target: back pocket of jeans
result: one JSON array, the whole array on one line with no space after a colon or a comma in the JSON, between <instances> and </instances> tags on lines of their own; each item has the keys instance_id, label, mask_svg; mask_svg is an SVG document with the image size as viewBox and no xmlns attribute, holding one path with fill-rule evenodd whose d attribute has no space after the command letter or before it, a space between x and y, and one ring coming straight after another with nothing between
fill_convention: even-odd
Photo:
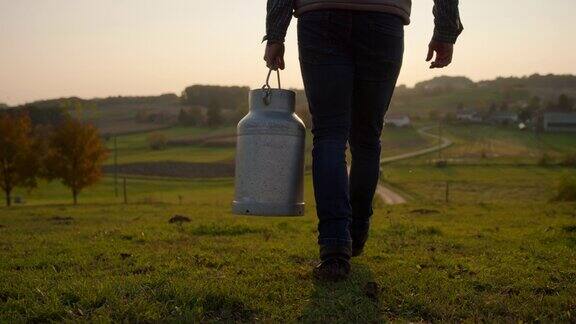
<instances>
[{"instance_id":1,"label":"back pocket of jeans","mask_svg":"<svg viewBox=\"0 0 576 324\"><path fill-rule=\"evenodd\" d=\"M399 16L391 14L378 12L372 12L369 16L369 21L370 27L373 32L397 37L404 37L404 24L402 20Z\"/></svg>"},{"instance_id":2,"label":"back pocket of jeans","mask_svg":"<svg viewBox=\"0 0 576 324\"><path fill-rule=\"evenodd\" d=\"M331 55L334 53L333 46L333 42L331 39L329 29L329 13L324 11L311 11L303 14L298 21L298 40L300 60L305 62L314 63L319 63L325 60L326 57Z\"/></svg>"}]
</instances>

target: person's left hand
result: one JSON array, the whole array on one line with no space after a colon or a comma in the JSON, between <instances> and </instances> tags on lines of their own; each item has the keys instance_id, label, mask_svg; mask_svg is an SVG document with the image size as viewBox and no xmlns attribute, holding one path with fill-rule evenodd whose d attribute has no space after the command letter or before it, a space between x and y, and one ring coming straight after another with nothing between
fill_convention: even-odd
<instances>
[{"instance_id":1,"label":"person's left hand","mask_svg":"<svg viewBox=\"0 0 576 324\"><path fill-rule=\"evenodd\" d=\"M443 68L447 66L452 62L454 45L450 43L441 42L433 40L429 43L428 55L427 55L426 61L429 62L433 59L435 52L437 57L431 62L430 69L439 68Z\"/></svg>"},{"instance_id":2,"label":"person's left hand","mask_svg":"<svg viewBox=\"0 0 576 324\"><path fill-rule=\"evenodd\" d=\"M268 68L274 70L278 69L283 70L285 66L284 58L285 48L283 43L279 43L273 42L275 43L267 43L265 52L264 59Z\"/></svg>"}]
</instances>

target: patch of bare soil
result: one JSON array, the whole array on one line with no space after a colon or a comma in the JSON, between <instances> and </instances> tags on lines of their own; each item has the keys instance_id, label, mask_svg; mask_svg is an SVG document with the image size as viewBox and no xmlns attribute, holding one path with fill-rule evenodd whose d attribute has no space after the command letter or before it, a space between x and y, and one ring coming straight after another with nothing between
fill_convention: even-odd
<instances>
[{"instance_id":1,"label":"patch of bare soil","mask_svg":"<svg viewBox=\"0 0 576 324\"><path fill-rule=\"evenodd\" d=\"M166 177L189 178L215 178L230 177L234 176L234 163L197 163L185 162L163 161L157 162L141 162L118 165L118 172L121 174ZM114 165L108 165L103 167L104 173L114 173Z\"/></svg>"},{"instance_id":2,"label":"patch of bare soil","mask_svg":"<svg viewBox=\"0 0 576 324\"><path fill-rule=\"evenodd\" d=\"M231 136L218 138L206 140L203 144L203 146L212 147L235 147L237 142L237 136L235 135Z\"/></svg>"},{"instance_id":3,"label":"patch of bare soil","mask_svg":"<svg viewBox=\"0 0 576 324\"><path fill-rule=\"evenodd\" d=\"M423 214L421 215L430 214L436 214L440 212L437 210L427 209L423 208L421 209L415 209L410 211L410 213Z\"/></svg>"},{"instance_id":4,"label":"patch of bare soil","mask_svg":"<svg viewBox=\"0 0 576 324\"><path fill-rule=\"evenodd\" d=\"M53 221L73 221L73 218L68 216L68 217L59 216L55 216L50 219Z\"/></svg>"},{"instance_id":5,"label":"patch of bare soil","mask_svg":"<svg viewBox=\"0 0 576 324\"><path fill-rule=\"evenodd\" d=\"M178 224L187 223L191 221L190 218L187 217L182 215L175 215L171 218L170 218L168 222L171 224L176 223Z\"/></svg>"},{"instance_id":6,"label":"patch of bare soil","mask_svg":"<svg viewBox=\"0 0 576 324\"><path fill-rule=\"evenodd\" d=\"M203 136L192 138L183 138L171 140L167 141L169 146L189 146L193 145L216 146L235 146L236 142L236 134L223 134L219 135L213 135Z\"/></svg>"}]
</instances>

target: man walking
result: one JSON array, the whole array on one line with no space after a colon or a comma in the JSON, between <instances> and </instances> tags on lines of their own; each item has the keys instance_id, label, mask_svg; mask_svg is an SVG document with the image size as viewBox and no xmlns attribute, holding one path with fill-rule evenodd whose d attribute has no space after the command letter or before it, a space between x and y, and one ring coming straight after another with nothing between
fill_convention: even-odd
<instances>
[{"instance_id":1,"label":"man walking","mask_svg":"<svg viewBox=\"0 0 576 324\"><path fill-rule=\"evenodd\" d=\"M322 280L338 281L346 278L350 271L350 258L361 254L368 237L373 197L378 183L380 152L380 139L385 114L388 108L402 64L404 44L404 26L410 23L411 0L268 0L267 9L265 62L270 69L284 69L284 40L292 15L298 18L298 41L301 70L313 123L313 183L319 221L318 227L321 263L314 269L315 277ZM462 30L458 9L458 0L435 0L434 12L435 20L435 29L426 60L431 62L430 68L443 68L451 63L454 43ZM347 142L352 154L350 174L348 178L345 155Z\"/></svg>"}]
</instances>

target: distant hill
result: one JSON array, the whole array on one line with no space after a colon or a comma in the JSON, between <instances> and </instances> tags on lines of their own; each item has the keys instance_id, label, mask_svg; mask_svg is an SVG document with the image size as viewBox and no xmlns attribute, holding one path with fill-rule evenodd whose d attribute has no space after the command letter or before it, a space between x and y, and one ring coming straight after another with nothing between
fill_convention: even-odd
<instances>
[{"instance_id":1,"label":"distant hill","mask_svg":"<svg viewBox=\"0 0 576 324\"><path fill-rule=\"evenodd\" d=\"M543 107L557 101L560 95L564 94L572 98L576 98L576 75L541 75L535 74L530 76L502 78L475 82L465 77L452 77L444 76L418 83L412 88L398 86L390 108L390 111L406 113L418 116L425 116L432 111L440 113L454 112L457 106L472 107L480 110L487 109L491 106L505 106L514 109L524 107L536 97Z\"/></svg>"},{"instance_id":2,"label":"distant hill","mask_svg":"<svg viewBox=\"0 0 576 324\"><path fill-rule=\"evenodd\" d=\"M164 94L157 96L118 96L103 98L86 99L75 97L70 97L36 101L15 107L11 107L10 111L19 110L27 110L34 123L43 124L48 123L52 124L62 119L65 114L71 115L92 123L99 127L102 133L123 133L138 132L170 126L170 118L167 117L158 122L152 123L143 123L138 121L136 117L140 112L157 113L163 116L177 116L181 106L180 97L175 94Z\"/></svg>"},{"instance_id":3,"label":"distant hill","mask_svg":"<svg viewBox=\"0 0 576 324\"><path fill-rule=\"evenodd\" d=\"M60 123L65 119L66 113L62 108L56 107L46 107L40 108L33 106L23 106L19 107L5 107L0 110L0 114L16 114L24 112L30 117L31 121L34 125L55 125Z\"/></svg>"},{"instance_id":4,"label":"distant hill","mask_svg":"<svg viewBox=\"0 0 576 324\"><path fill-rule=\"evenodd\" d=\"M414 116L426 117L433 112L437 114L454 113L457 107L467 107L483 110L494 106L518 109L534 102L544 106L557 102L560 95L565 94L573 103L576 96L576 75L543 75L535 74L530 76L500 78L475 82L464 76L451 77L442 76L418 83L414 87L398 86L391 104L390 112L405 113ZM191 107L198 106L208 109L221 109L230 114L236 113L242 115L247 111L249 87L227 86L192 85L184 89L181 96L174 94L164 94L156 96L119 96L104 98L86 99L75 97L36 101L16 108L26 107L32 111L38 112L47 108L55 112L62 110L94 123L105 133L116 133L135 132L167 127L177 122L177 117L183 106ZM300 116L309 124L310 120L304 90L292 89L297 92L296 105ZM142 122L140 116L161 116L150 121ZM43 120L46 116L40 114L39 120ZM83 106L82 112L74 107ZM0 104L0 108L7 106Z\"/></svg>"},{"instance_id":5,"label":"distant hill","mask_svg":"<svg viewBox=\"0 0 576 324\"><path fill-rule=\"evenodd\" d=\"M463 89L475 87L475 83L467 77L457 77L439 76L441 77L436 77L430 80L417 83L414 88L420 90L445 90Z\"/></svg>"},{"instance_id":6,"label":"distant hill","mask_svg":"<svg viewBox=\"0 0 576 324\"><path fill-rule=\"evenodd\" d=\"M192 106L201 106L210 108L233 109L237 109L238 107L247 105L247 99L249 91L249 87L229 86L230 87L222 86L194 85L186 88L182 93L182 99L185 104Z\"/></svg>"},{"instance_id":7,"label":"distant hill","mask_svg":"<svg viewBox=\"0 0 576 324\"><path fill-rule=\"evenodd\" d=\"M122 105L164 105L179 104L180 98L175 94L164 94L157 96L115 96L103 98L84 99L77 97L69 97L36 101L22 105L23 106L32 106L40 108L49 107L61 107L77 103L80 103L86 105L95 105L99 107L104 107Z\"/></svg>"},{"instance_id":8,"label":"distant hill","mask_svg":"<svg viewBox=\"0 0 576 324\"><path fill-rule=\"evenodd\" d=\"M556 75L552 74L546 75L533 74L535 75L517 78L519 77L498 78L494 80L482 81L478 82L479 86L515 87L524 88L540 89L542 88L561 89L576 90L576 76L572 75Z\"/></svg>"}]
</instances>

